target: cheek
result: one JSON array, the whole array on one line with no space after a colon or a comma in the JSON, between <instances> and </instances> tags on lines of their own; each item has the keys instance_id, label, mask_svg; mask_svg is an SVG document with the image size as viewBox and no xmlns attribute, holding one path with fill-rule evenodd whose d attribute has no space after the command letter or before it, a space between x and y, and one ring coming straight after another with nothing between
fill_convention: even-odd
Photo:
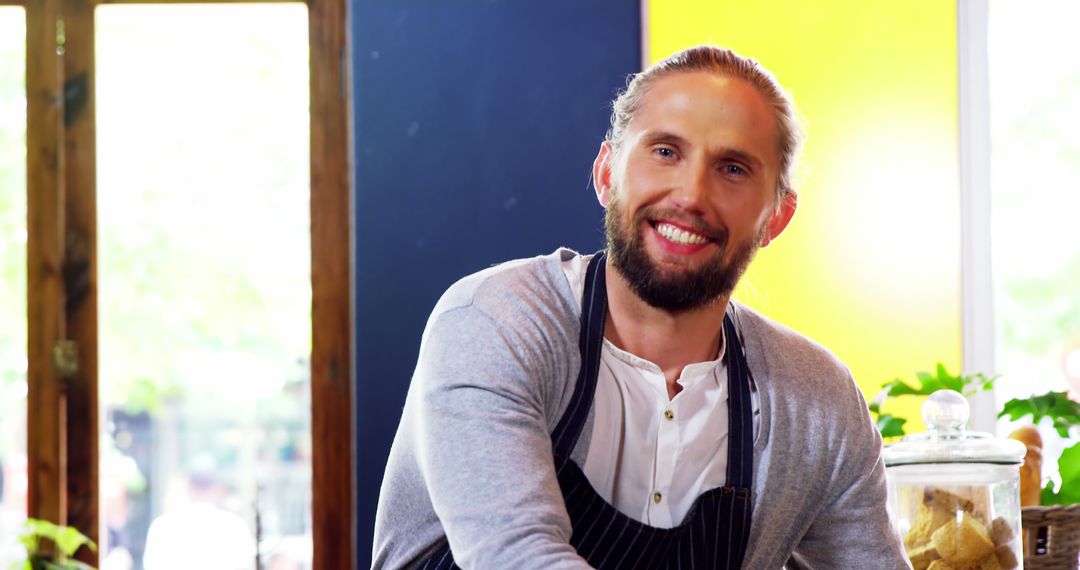
<instances>
[{"instance_id":1,"label":"cheek","mask_svg":"<svg viewBox=\"0 0 1080 570\"><path fill-rule=\"evenodd\" d=\"M721 199L714 202L717 209L726 220L733 224L745 224L748 233L759 233L761 228L767 225L774 212L774 206L772 200L762 199L758 196L745 193L729 193L726 199Z\"/></svg>"}]
</instances>

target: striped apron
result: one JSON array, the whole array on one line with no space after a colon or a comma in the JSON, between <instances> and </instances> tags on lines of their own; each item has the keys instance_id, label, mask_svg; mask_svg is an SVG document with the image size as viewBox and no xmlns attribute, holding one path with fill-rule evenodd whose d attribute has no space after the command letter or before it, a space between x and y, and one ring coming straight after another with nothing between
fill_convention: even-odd
<instances>
[{"instance_id":1,"label":"striped apron","mask_svg":"<svg viewBox=\"0 0 1080 570\"><path fill-rule=\"evenodd\" d=\"M727 486L711 489L697 498L681 525L670 529L652 527L628 517L604 500L594 489L581 469L570 458L592 406L600 364L607 307L605 280L605 252L595 255L588 266L583 297L579 346L582 364L570 403L551 436L557 476L572 526L571 545L595 569L737 569L741 567L749 534L752 507L751 494L753 447L753 431L749 373L744 354L730 315L724 317L729 397L729 432ZM425 569L456 569L448 544L444 544L419 567Z\"/></svg>"}]
</instances>

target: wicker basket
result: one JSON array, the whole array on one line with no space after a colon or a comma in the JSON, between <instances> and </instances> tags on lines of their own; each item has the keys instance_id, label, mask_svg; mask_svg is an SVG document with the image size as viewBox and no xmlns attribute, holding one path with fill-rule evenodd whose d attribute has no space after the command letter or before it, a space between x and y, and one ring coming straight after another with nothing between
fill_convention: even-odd
<instances>
[{"instance_id":1,"label":"wicker basket","mask_svg":"<svg viewBox=\"0 0 1080 570\"><path fill-rule=\"evenodd\" d=\"M1077 570L1080 565L1077 560L1080 555L1080 504L1067 506L1043 507L1023 507L1022 512L1022 522L1024 542L1024 566L1026 570Z\"/></svg>"}]
</instances>

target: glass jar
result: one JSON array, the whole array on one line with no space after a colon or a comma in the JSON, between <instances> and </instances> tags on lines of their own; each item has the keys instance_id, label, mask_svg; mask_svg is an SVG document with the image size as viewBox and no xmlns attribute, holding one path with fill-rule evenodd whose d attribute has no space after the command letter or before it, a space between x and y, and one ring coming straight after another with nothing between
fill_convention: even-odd
<instances>
[{"instance_id":1,"label":"glass jar","mask_svg":"<svg viewBox=\"0 0 1080 570\"><path fill-rule=\"evenodd\" d=\"M1021 511L1019 499L1019 469L1027 449L1020 441L997 439L989 434L968 432L965 428L970 412L967 399L955 391L941 390L929 396L923 406L922 415L929 431L908 436L899 443L885 447L884 454L889 490L889 511L902 537L909 558L915 570L1010 570L1023 567L1021 536Z\"/></svg>"}]
</instances>

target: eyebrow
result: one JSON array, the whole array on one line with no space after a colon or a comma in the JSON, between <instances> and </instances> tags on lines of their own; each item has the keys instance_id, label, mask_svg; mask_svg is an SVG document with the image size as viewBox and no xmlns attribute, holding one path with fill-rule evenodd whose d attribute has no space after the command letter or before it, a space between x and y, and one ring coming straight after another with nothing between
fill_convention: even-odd
<instances>
[{"instance_id":1,"label":"eyebrow","mask_svg":"<svg viewBox=\"0 0 1080 570\"><path fill-rule=\"evenodd\" d=\"M759 169L763 166L763 162L755 155L741 149L729 147L723 147L713 154L719 158L732 159L743 162L754 169ZM687 139L677 134L666 131L648 131L642 138L643 142L649 146L656 144L668 144L679 147L685 147L687 144Z\"/></svg>"}]
</instances>

